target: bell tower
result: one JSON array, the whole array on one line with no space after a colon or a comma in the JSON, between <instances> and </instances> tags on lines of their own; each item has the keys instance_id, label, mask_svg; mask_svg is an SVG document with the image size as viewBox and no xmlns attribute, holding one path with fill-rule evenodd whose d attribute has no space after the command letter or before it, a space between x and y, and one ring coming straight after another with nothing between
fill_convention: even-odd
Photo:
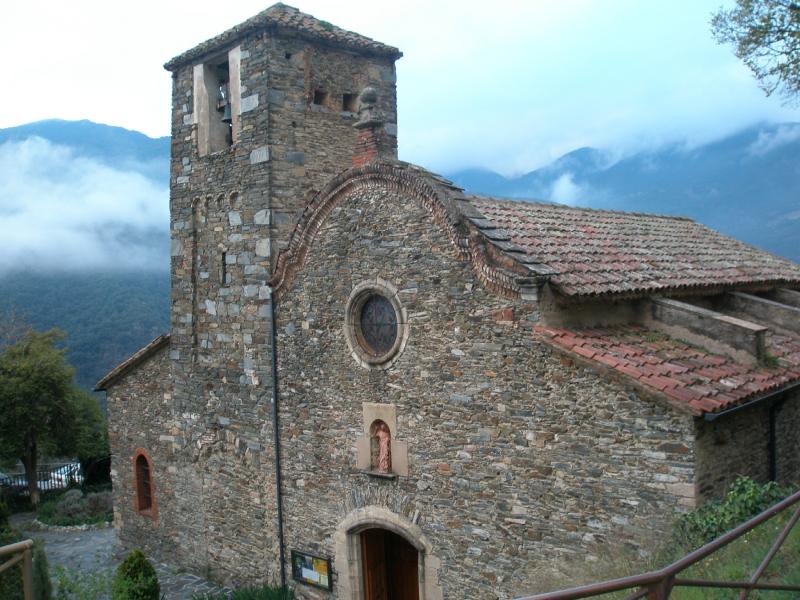
<instances>
[{"instance_id":1,"label":"bell tower","mask_svg":"<svg viewBox=\"0 0 800 600\"><path fill-rule=\"evenodd\" d=\"M283 4L276 4L254 17L169 61L165 66L173 74L173 97L170 208L171 212L172 329L171 348L177 378L186 377L186 396L174 400L187 408L197 396L190 383L204 369L217 382L221 371L230 372L226 380L238 384L269 381L265 319L271 300L268 284L277 253L286 245L296 221L311 198L332 177L351 166L359 141L354 124L358 121L359 93L366 88L373 88L387 131L396 136L396 109L395 62L402 54L395 48L339 28Z\"/></svg>"}]
</instances>

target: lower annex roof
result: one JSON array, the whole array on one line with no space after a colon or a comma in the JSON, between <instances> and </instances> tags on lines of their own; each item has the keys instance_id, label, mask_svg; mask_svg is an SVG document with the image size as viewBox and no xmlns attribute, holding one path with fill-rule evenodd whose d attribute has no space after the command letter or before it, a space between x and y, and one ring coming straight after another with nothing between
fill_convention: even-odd
<instances>
[{"instance_id":1,"label":"lower annex roof","mask_svg":"<svg viewBox=\"0 0 800 600\"><path fill-rule=\"evenodd\" d=\"M800 339L772 332L767 337L767 348L775 364L744 364L722 355L718 355L639 325L625 325L612 327L571 330L538 326L534 330L534 336L576 357L597 363L656 394L663 396L672 404L695 415L719 412L745 403L800 381Z\"/></svg>"}]
</instances>

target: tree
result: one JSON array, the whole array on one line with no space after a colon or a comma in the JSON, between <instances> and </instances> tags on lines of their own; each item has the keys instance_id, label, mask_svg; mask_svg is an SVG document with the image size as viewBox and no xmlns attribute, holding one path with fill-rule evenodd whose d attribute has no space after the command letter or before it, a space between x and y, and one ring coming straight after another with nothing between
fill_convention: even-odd
<instances>
[{"instance_id":1,"label":"tree","mask_svg":"<svg viewBox=\"0 0 800 600\"><path fill-rule=\"evenodd\" d=\"M0 313L0 352L10 345L15 343L22 339L30 327L27 323L25 315L13 310Z\"/></svg>"},{"instance_id":2,"label":"tree","mask_svg":"<svg viewBox=\"0 0 800 600\"><path fill-rule=\"evenodd\" d=\"M74 451L76 438L76 412L70 395L73 387L73 370L65 360L65 351L55 346L65 335L55 330L42 333L29 330L19 341L6 347L0 357L0 454L21 460L24 466L31 502L34 507L38 504L37 465L39 452L68 453Z\"/></svg>"},{"instance_id":3,"label":"tree","mask_svg":"<svg viewBox=\"0 0 800 600\"><path fill-rule=\"evenodd\" d=\"M768 96L777 91L790 103L800 102L800 3L796 0L737 0L735 7L729 10L721 9L712 16L711 26L713 34L718 43L733 44L735 53L752 72Z\"/></svg>"},{"instance_id":4,"label":"tree","mask_svg":"<svg viewBox=\"0 0 800 600\"><path fill-rule=\"evenodd\" d=\"M80 462L84 477L84 483L91 484L110 482L110 451L108 442L107 425L106 420L95 397L81 388L74 386L71 391L69 399L73 406L76 417L76 434L74 452Z\"/></svg>"}]
</instances>

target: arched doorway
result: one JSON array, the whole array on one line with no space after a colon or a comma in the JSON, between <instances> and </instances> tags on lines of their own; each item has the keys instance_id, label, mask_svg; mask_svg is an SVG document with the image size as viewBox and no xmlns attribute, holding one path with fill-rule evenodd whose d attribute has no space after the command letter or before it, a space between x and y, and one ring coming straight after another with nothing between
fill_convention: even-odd
<instances>
[{"instance_id":1,"label":"arched doorway","mask_svg":"<svg viewBox=\"0 0 800 600\"><path fill-rule=\"evenodd\" d=\"M360 532L361 559L364 596L364 600L419 600L419 551L401 536L389 530L380 528L371 528Z\"/></svg>"},{"instance_id":2,"label":"arched doorway","mask_svg":"<svg viewBox=\"0 0 800 600\"><path fill-rule=\"evenodd\" d=\"M399 514L383 506L368 504L352 510L341 520L334 534L334 568L338 576L335 582L337 597L343 600L363 600L371 598L365 594L364 568L364 552L362 545L362 533L372 530L382 531L384 544L383 561L386 562L386 533L395 535L389 539L390 562L394 563L395 554L404 550L410 555L406 562L417 565L416 578L412 575L402 581L417 581L417 590L406 597L421 600L443 600L443 594L439 581L440 560L433 552L433 547L417 523L418 513L411 519L404 514ZM390 593L401 593L402 589L395 591L389 584L398 580L397 572L383 570L387 576L384 599L400 599L405 597ZM380 563L381 553L374 550L369 552L366 563L374 566L373 557ZM380 567L371 566L372 570L382 571ZM367 546L373 540L367 539ZM411 546L410 551L405 545Z\"/></svg>"}]
</instances>

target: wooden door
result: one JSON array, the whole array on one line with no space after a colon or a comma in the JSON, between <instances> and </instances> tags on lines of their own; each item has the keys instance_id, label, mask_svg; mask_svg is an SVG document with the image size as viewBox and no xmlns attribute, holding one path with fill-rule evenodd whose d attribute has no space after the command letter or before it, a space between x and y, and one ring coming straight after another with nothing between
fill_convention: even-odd
<instances>
[{"instance_id":1,"label":"wooden door","mask_svg":"<svg viewBox=\"0 0 800 600\"><path fill-rule=\"evenodd\" d=\"M387 585L387 578L386 557L384 539L384 530L378 529L370 529L361 533L362 564L364 586L364 600L389 600Z\"/></svg>"},{"instance_id":2,"label":"wooden door","mask_svg":"<svg viewBox=\"0 0 800 600\"><path fill-rule=\"evenodd\" d=\"M365 600L419 600L418 551L400 536L389 531L381 529L370 529L361 533L362 568Z\"/></svg>"},{"instance_id":3,"label":"wooden door","mask_svg":"<svg viewBox=\"0 0 800 600\"><path fill-rule=\"evenodd\" d=\"M418 600L419 596L418 567L418 551L402 537L391 532L387 531L385 535L386 560L387 568L387 578L389 585L389 600Z\"/></svg>"}]
</instances>

